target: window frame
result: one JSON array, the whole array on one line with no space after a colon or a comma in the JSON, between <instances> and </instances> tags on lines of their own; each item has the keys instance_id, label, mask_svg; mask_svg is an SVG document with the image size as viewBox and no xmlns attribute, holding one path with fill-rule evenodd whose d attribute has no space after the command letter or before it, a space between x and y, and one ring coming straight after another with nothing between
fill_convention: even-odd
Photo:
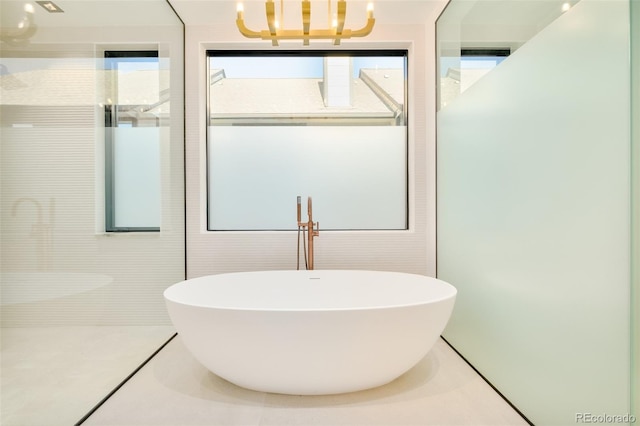
<instances>
[{"instance_id":1,"label":"window frame","mask_svg":"<svg viewBox=\"0 0 640 426\"><path fill-rule=\"evenodd\" d=\"M105 232L111 233L124 232L160 232L160 227L130 227L116 226L116 202L115 200L116 194L115 175L116 177L115 150L115 134L114 129L119 125L118 110L118 104L105 104L104 109L105 161ZM132 51L112 50L106 50L104 53L104 66L105 72L112 72L117 71L117 64L120 62L127 62L127 59L138 58L159 58L159 50L153 50ZM126 121L131 123L131 127L137 127L137 121L132 119Z\"/></svg>"},{"instance_id":2,"label":"window frame","mask_svg":"<svg viewBox=\"0 0 640 426\"><path fill-rule=\"evenodd\" d=\"M400 228L349 228L327 229L334 232L347 231L396 231L401 232L410 230L410 204L411 200L410 169L410 154L409 87L409 48L391 48L389 49L354 49L336 50L326 49L304 50L248 50L226 49L207 49L205 53L206 83L206 105L205 112L206 116L205 141L205 223L207 232L269 232L280 231L289 232L295 229L270 229L266 228L256 229L213 229L210 220L210 175L210 151L209 128L211 124L211 57L215 56L234 57L266 57L270 56L301 57L317 56L321 57L329 55L339 57L375 57L379 56L400 57L404 58L404 82L403 125L405 129L404 145L405 149L404 163L405 175L405 184L404 227ZM298 124L288 124L293 127Z\"/></svg>"}]
</instances>

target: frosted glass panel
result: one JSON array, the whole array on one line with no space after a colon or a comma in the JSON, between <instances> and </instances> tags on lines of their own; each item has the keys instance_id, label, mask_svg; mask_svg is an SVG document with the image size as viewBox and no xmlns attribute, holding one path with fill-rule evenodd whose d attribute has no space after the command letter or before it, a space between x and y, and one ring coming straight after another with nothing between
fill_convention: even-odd
<instances>
[{"instance_id":1,"label":"frosted glass panel","mask_svg":"<svg viewBox=\"0 0 640 426\"><path fill-rule=\"evenodd\" d=\"M145 128L127 128L119 127L113 129L114 135L114 169L115 201L115 226L121 228L150 227L160 227L160 194L161 190L160 179L160 127Z\"/></svg>"},{"instance_id":2,"label":"frosted glass panel","mask_svg":"<svg viewBox=\"0 0 640 426\"><path fill-rule=\"evenodd\" d=\"M275 126L211 126L208 134L213 142L209 144L209 229L221 230L264 229L278 230L296 228L295 206L297 195L313 197L314 215L325 229L404 229L406 225L406 126L365 127L323 126L317 127Z\"/></svg>"},{"instance_id":3,"label":"frosted glass panel","mask_svg":"<svg viewBox=\"0 0 640 426\"><path fill-rule=\"evenodd\" d=\"M438 108L445 106L489 71L494 65L486 61L481 66L477 56L471 64L468 56L476 56L480 52L492 52L491 62L499 63L506 56L516 51L552 22L576 5L580 0L454 0L449 2L444 13L437 20L437 45L439 69L441 80L438 85ZM495 57L494 52L502 52Z\"/></svg>"},{"instance_id":4,"label":"frosted glass panel","mask_svg":"<svg viewBox=\"0 0 640 426\"><path fill-rule=\"evenodd\" d=\"M632 107L632 207L632 289L631 293L632 299L632 314L631 318L632 330L632 410L636 418L640 418L640 4L637 0L630 3L631 19L631 45Z\"/></svg>"},{"instance_id":5,"label":"frosted glass panel","mask_svg":"<svg viewBox=\"0 0 640 426\"><path fill-rule=\"evenodd\" d=\"M629 353L630 180L629 169L629 1L582 0L438 112L438 276L456 286L459 292L454 313L444 336L535 425L576 425L580 413L623 415L629 413L630 364Z\"/></svg>"}]
</instances>

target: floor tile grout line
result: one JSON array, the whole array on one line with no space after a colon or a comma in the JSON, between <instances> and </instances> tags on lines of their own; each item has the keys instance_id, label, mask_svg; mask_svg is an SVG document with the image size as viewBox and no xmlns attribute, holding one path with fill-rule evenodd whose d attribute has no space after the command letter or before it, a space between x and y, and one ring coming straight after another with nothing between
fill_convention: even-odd
<instances>
[{"instance_id":1,"label":"floor tile grout line","mask_svg":"<svg viewBox=\"0 0 640 426\"><path fill-rule=\"evenodd\" d=\"M83 424L92 415L109 399L117 392L144 367L161 351L178 335L175 332L171 337L143 362L135 369L121 382L112 390L101 400L86 414L73 426L79 426Z\"/></svg>"},{"instance_id":2,"label":"floor tile grout line","mask_svg":"<svg viewBox=\"0 0 640 426\"><path fill-rule=\"evenodd\" d=\"M439 336L458 356L484 380L497 394L531 426L535 426L510 400L506 398L504 394L499 390L474 366L448 341L443 336Z\"/></svg>"}]
</instances>

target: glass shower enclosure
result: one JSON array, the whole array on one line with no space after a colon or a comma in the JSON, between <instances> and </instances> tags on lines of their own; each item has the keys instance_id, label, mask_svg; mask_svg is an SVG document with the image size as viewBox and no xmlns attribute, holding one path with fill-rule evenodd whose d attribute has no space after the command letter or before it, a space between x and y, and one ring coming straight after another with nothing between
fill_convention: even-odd
<instances>
[{"instance_id":1,"label":"glass shower enclosure","mask_svg":"<svg viewBox=\"0 0 640 426\"><path fill-rule=\"evenodd\" d=\"M493 2L452 0L437 21L437 42L439 67L437 127L438 177L438 222L437 261L438 276L460 290L455 310L444 336L534 424L583 424L589 415L600 415L619 424L630 424L638 413L638 139L638 1L612 0ZM508 57L479 76L466 66L463 52L476 49L508 50Z\"/></svg>"},{"instance_id":2,"label":"glass shower enclosure","mask_svg":"<svg viewBox=\"0 0 640 426\"><path fill-rule=\"evenodd\" d=\"M2 401L1 424L48 424L54 417L59 424L75 424L155 350L175 333L164 308L163 289L185 277L184 209L183 24L165 0L131 1L67 1L63 4L4 0L0 2L1 29L0 60L0 151L1 317Z\"/></svg>"}]
</instances>

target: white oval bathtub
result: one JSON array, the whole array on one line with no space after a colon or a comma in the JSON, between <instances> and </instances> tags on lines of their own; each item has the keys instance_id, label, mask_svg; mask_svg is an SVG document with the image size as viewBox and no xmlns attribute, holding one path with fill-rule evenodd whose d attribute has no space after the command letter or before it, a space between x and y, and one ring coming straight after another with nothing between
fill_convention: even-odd
<instances>
[{"instance_id":1,"label":"white oval bathtub","mask_svg":"<svg viewBox=\"0 0 640 426\"><path fill-rule=\"evenodd\" d=\"M197 360L212 372L237 385L258 391L302 395L334 394L367 389L388 383L410 369L424 357L439 337L451 315L457 291L453 286L437 279L419 275L388 272L341 270L318 270L314 271L265 271L213 275L183 281L168 288L164 293L170 317L185 345Z\"/></svg>"}]
</instances>

